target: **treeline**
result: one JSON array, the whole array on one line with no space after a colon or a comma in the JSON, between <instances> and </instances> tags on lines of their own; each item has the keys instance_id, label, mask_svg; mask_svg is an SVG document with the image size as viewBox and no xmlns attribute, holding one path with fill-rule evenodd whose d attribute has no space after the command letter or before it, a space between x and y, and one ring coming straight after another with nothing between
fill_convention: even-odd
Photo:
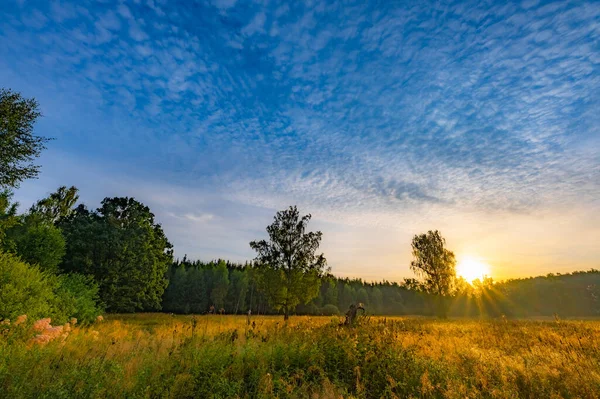
<instances>
[{"instance_id":1,"label":"treeline","mask_svg":"<svg viewBox=\"0 0 600 399\"><path fill-rule=\"evenodd\" d=\"M564 274L549 274L544 276L516 279L511 279L495 283L490 279L481 283L477 281L473 286L465 286L461 292L456 296L456 304L452 314L471 316L482 314L494 317L502 316L511 317L557 316L564 317L589 317L600 316L600 271L593 269L588 271L581 271Z\"/></svg>"},{"instance_id":2,"label":"treeline","mask_svg":"<svg viewBox=\"0 0 600 399\"><path fill-rule=\"evenodd\" d=\"M272 309L267 298L257 286L257 282L250 263L238 264L222 260L207 262L184 260L174 262L169 271L169 282L163 298L163 311L175 313L208 313L212 305L217 313L222 308L226 313L245 314L251 310L253 314L274 314L279 312ZM292 313L299 314L322 315L334 315L342 313L353 303L362 302L368 307L371 313L382 314L430 314L427 294L408 289L397 284L386 282L374 284L368 284L359 279L340 279L329 274L321 278L318 296L307 304L299 304Z\"/></svg>"},{"instance_id":3,"label":"treeline","mask_svg":"<svg viewBox=\"0 0 600 399\"><path fill-rule=\"evenodd\" d=\"M209 311L242 314L250 311L254 314L283 313L286 319L292 314L334 315L344 313L351 304L362 303L369 313L382 315L497 316L517 317L540 316L595 316L600 314L600 273L596 271L494 282L488 279L471 285L455 277L456 260L439 231L430 231L413 237L411 269L419 279L406 279L400 283L386 282L368 283L358 279L339 279L330 274L324 254L318 252L323 233L306 228L312 215L301 215L295 206L276 213L272 224L266 230L269 238L248 243L257 254L252 264L235 264L224 261L204 262L187 260L174 261L172 246L148 207L132 198L126 197L105 198L97 209L89 209L78 202L78 189L63 187L34 204L25 212L18 214L12 191L23 181L37 176L40 168L32 162L40 155L48 139L33 134L34 123L40 115L37 102L10 90L0 89L0 321L26 314L31 318L50 317L59 322L74 316L89 323L104 310L112 312L163 311L178 313L205 313Z\"/></svg>"},{"instance_id":4,"label":"treeline","mask_svg":"<svg viewBox=\"0 0 600 399\"><path fill-rule=\"evenodd\" d=\"M458 283L453 294L447 297L450 317L534 317L539 316L584 317L600 316L600 271L592 270L585 272L579 272L494 282L490 278L482 282L476 280L473 285ZM197 314L208 313L212 305L217 313L222 307L227 314L245 314L250 310L255 314L276 314L263 294L257 289L251 264L237 264L222 260L208 262L192 261L185 259L173 262L168 274L169 282L162 303L163 311L184 314ZM308 303L298 305L293 313L315 315L334 315L344 313L352 303L362 302L370 315L435 315L435 303L438 297L420 290L413 279L406 279L400 283L390 282L369 283L359 279L337 278L329 273L322 278L318 296Z\"/></svg>"},{"instance_id":5,"label":"treeline","mask_svg":"<svg viewBox=\"0 0 600 399\"><path fill-rule=\"evenodd\" d=\"M9 318L24 313L46 316L52 315L60 320L75 316L89 322L102 311L117 312L161 311L186 314L205 314L212 309L230 314L276 314L281 313L260 283L258 269L254 263L238 264L222 260L203 262L186 259L173 261L171 245L148 207L130 197L105 198L97 210L90 210L82 204L75 205L78 199L77 189L62 187L20 215L9 191L0 192L0 270L4 276L0 283L0 318ZM456 278L446 296L430 292L422 281L410 278L398 283L385 281L376 283L366 282L360 279L337 278L328 272L319 275L315 295L291 308L290 314L331 315L343 314L353 303L363 303L370 315L438 315L439 300L445 301L448 316L473 317L527 317L538 316L587 317L600 315L600 271L592 271L495 282L490 279L469 284Z\"/></svg>"}]
</instances>

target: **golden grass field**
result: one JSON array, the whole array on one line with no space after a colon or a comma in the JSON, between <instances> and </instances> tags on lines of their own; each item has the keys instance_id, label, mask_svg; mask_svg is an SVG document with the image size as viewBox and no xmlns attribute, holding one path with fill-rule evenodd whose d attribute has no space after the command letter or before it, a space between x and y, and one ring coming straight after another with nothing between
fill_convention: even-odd
<instances>
[{"instance_id":1,"label":"golden grass field","mask_svg":"<svg viewBox=\"0 0 600 399\"><path fill-rule=\"evenodd\" d=\"M16 326L5 330L0 338L0 396L7 398L259 398L480 398L600 398L600 321L581 321L441 320L407 317L374 317L362 319L356 327L342 327L338 317L292 317L286 326L281 317L267 316L253 317L249 326L245 316L174 316L163 314L109 315L105 321L88 327L74 327L67 336L45 344L34 344L25 326Z\"/></svg>"}]
</instances>

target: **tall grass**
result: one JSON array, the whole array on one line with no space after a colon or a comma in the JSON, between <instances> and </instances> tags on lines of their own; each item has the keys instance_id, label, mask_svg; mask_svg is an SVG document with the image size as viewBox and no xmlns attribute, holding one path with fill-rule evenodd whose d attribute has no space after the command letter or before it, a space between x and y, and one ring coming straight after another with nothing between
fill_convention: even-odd
<instances>
[{"instance_id":1,"label":"tall grass","mask_svg":"<svg viewBox=\"0 0 600 399\"><path fill-rule=\"evenodd\" d=\"M353 328L340 327L338 318L314 317L295 317L286 325L279 317L255 317L249 326L245 317L225 316L182 317L159 314L145 314L132 316L114 316L99 324L83 328L74 328L64 342L57 340L44 345L33 345L23 338L15 339L6 333L0 340L0 396L14 398L111 398L118 397L141 398L294 398L298 397L315 398L351 397L362 398L480 398L595 398L600 397L600 321L445 321L405 318L372 318Z\"/></svg>"}]
</instances>

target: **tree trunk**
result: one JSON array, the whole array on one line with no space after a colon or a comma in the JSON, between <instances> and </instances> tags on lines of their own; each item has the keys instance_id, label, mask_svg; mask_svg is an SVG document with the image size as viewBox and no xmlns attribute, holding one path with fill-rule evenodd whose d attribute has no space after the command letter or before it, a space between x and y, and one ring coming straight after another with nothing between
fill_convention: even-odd
<instances>
[{"instance_id":1,"label":"tree trunk","mask_svg":"<svg viewBox=\"0 0 600 399\"><path fill-rule=\"evenodd\" d=\"M441 295L437 295L436 298L436 309L437 317L442 319L446 319L448 316L448 309L447 298Z\"/></svg>"},{"instance_id":2,"label":"tree trunk","mask_svg":"<svg viewBox=\"0 0 600 399\"><path fill-rule=\"evenodd\" d=\"M289 310L286 306L284 309L284 321L287 321L289 318Z\"/></svg>"}]
</instances>

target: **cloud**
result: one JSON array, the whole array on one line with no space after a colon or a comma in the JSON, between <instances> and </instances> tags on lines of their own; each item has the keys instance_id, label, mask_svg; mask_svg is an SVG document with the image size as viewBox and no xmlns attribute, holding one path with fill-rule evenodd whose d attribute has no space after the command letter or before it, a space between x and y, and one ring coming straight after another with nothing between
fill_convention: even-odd
<instances>
[{"instance_id":1,"label":"cloud","mask_svg":"<svg viewBox=\"0 0 600 399\"><path fill-rule=\"evenodd\" d=\"M418 215L430 220L460 220L466 213L519 218L574 209L588 214L597 211L600 194L599 113L600 60L597 50L599 5L595 2L502 4L474 2L425 3L414 4L326 1L313 6L276 0L265 5L228 0L173 5L163 1L84 3L63 0L59 3L32 3L26 9L12 2L0 11L0 79L26 95L35 95L45 109L40 131L57 138L56 149L83 159L92 155L103 165L127 164L129 173L173 185L182 191L191 186L233 202L232 209L262 210L266 215L295 202L324 222L373 229L418 229ZM223 209L196 209L194 203L170 210L181 227L195 225L197 234L211 235L207 228L223 221ZM226 248L226 232L210 243L215 248ZM182 228L178 238L186 249L194 246Z\"/></svg>"},{"instance_id":2,"label":"cloud","mask_svg":"<svg viewBox=\"0 0 600 399\"><path fill-rule=\"evenodd\" d=\"M194 214L189 214L189 213L182 216L185 218L194 222L199 223L205 223L210 221L214 219L214 215L210 214L202 214L198 215Z\"/></svg>"},{"instance_id":3,"label":"cloud","mask_svg":"<svg viewBox=\"0 0 600 399\"><path fill-rule=\"evenodd\" d=\"M241 33L248 36L251 36L257 33L264 32L264 26L266 19L265 12L258 12L254 17L251 22L242 29Z\"/></svg>"},{"instance_id":4,"label":"cloud","mask_svg":"<svg viewBox=\"0 0 600 399\"><path fill-rule=\"evenodd\" d=\"M226 10L233 7L236 4L237 0L213 0L213 4L216 5L214 6L221 10Z\"/></svg>"}]
</instances>

